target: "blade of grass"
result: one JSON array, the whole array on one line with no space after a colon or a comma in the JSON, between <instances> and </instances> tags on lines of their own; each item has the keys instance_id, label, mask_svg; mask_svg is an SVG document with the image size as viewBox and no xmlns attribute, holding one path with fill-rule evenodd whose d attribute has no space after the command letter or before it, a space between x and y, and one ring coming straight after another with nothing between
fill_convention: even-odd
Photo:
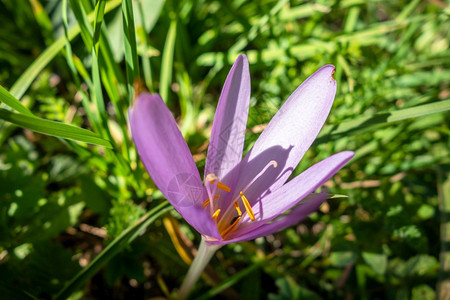
<instances>
[{"instance_id":1,"label":"blade of grass","mask_svg":"<svg viewBox=\"0 0 450 300\"><path fill-rule=\"evenodd\" d=\"M93 84L92 90L95 91L94 103L96 103L96 106L101 105L99 111L105 111L99 115L104 128L109 128L106 132L109 139L113 140L106 118L106 112L103 103L105 102L99 100L103 98L103 94L99 92L101 90L100 81L96 74L99 72L103 86L114 108L115 113L122 132L122 136L127 136L127 128L126 119L124 113L127 109L126 101L122 101L126 98L126 84L119 67L114 58L113 52L110 45L106 26L101 26L101 24L94 24L99 31L96 33L95 27L93 41L97 48L95 53L92 54L93 60L92 70L93 78L96 84ZM122 147L125 156L129 161L130 157L129 151L130 147L128 139L124 139ZM100 11L93 7L90 0L82 0L83 6L87 13L93 10ZM97 16L95 19L99 21L103 19ZM101 4L97 1L97 5ZM94 71L98 68L98 72ZM98 45L97 43L98 36Z\"/></svg>"},{"instance_id":2,"label":"blade of grass","mask_svg":"<svg viewBox=\"0 0 450 300\"><path fill-rule=\"evenodd\" d=\"M97 45L96 52L92 54L93 58L93 77L97 83L93 85L96 93L95 101L99 101L98 105L102 105L103 94L98 92L101 90L100 81L95 74L100 73L101 82L110 100L114 107L114 111L116 115L118 123L124 137L128 135L126 119L124 113L127 109L126 101L122 101L127 97L126 84L119 67L114 58L113 52L110 45L106 26L99 26L102 24L97 24L98 36L94 27L94 45ZM129 154L130 145L128 139L123 139L122 150L127 160L130 160L130 152ZM100 109L104 111L100 116L105 116L101 118L104 128L108 128L107 135L110 140L113 140L106 118L106 111L102 108ZM82 0L84 7L87 11L93 10L90 0ZM98 72L94 73L94 69L98 69ZM97 21L102 18L96 17ZM123 156L119 158L123 161ZM98 37L98 45L96 38Z\"/></svg>"},{"instance_id":3,"label":"blade of grass","mask_svg":"<svg viewBox=\"0 0 450 300\"><path fill-rule=\"evenodd\" d=\"M143 54L142 52L141 58L143 70L144 81L147 87L152 93L154 92L152 75L151 68L150 57L147 52L148 52L149 42L144 22L145 19L143 6L142 1L138 1L137 4L138 12L141 20L141 24L136 28L136 32L140 42L144 47Z\"/></svg>"},{"instance_id":4,"label":"blade of grass","mask_svg":"<svg viewBox=\"0 0 450 300\"><path fill-rule=\"evenodd\" d=\"M101 26L103 18L106 1L104 0L99 0L96 4L94 13L95 19L94 26L93 35L92 39L93 45L91 49L92 59L92 71L93 87L94 91L93 95L95 106L96 104L99 119L101 120L104 126L102 127L107 127L106 118L106 113L101 83L99 67L99 55L98 51L99 47L99 39L101 31ZM110 130L105 130L108 132Z\"/></svg>"},{"instance_id":5,"label":"blade of grass","mask_svg":"<svg viewBox=\"0 0 450 300\"><path fill-rule=\"evenodd\" d=\"M102 75L101 73L104 86L111 100L115 106L117 111L122 111L117 108L121 107L119 102L121 98L124 98L127 92L126 87L126 80L123 75L119 64L115 60L113 52L110 44L108 38L108 32L106 26L102 26L102 30L100 38L100 46L101 58L105 61L101 63L106 67L101 67Z\"/></svg>"},{"instance_id":6,"label":"blade of grass","mask_svg":"<svg viewBox=\"0 0 450 300\"><path fill-rule=\"evenodd\" d=\"M122 12L123 22L124 38L125 54L126 68L127 78L128 94L129 104L131 104L134 96L133 93L133 84L135 80L139 77L139 67L138 62L136 40L135 25L133 11L132 0L124 0L122 3Z\"/></svg>"},{"instance_id":7,"label":"blade of grass","mask_svg":"<svg viewBox=\"0 0 450 300\"><path fill-rule=\"evenodd\" d=\"M108 42L102 31L102 23L106 1L104 0L99 0L94 9L94 29L91 29L91 24L85 24L85 28L91 32L93 32L91 53L92 57L92 79L91 94L97 111L96 120L100 123L101 133L110 140L116 150L118 148L112 136L107 119L107 114L105 108L100 75L102 75L103 82L106 86L106 89L115 108L118 120L120 122L123 136L127 136L125 120L119 104L119 97L115 81L117 82L120 77L115 74L119 74L116 69L112 53ZM131 173L133 177L135 173L131 172L130 166L121 154L116 151L106 151L105 154L112 157L117 161L125 173ZM90 1L83 1L83 6L78 2L74 2L73 5L77 6L80 15L77 18L78 22L86 22L85 9L91 10ZM128 139L124 139L125 144L124 148L127 160L129 158L129 144ZM105 66L102 68L99 66Z\"/></svg>"},{"instance_id":8,"label":"blade of grass","mask_svg":"<svg viewBox=\"0 0 450 300\"><path fill-rule=\"evenodd\" d=\"M57 40L50 46L44 50L40 56L27 68L19 78L13 85L10 90L10 92L15 98L20 99L25 93L31 84L43 69L47 66L49 62L53 60L56 55L62 50L66 43L66 37L62 36ZM121 4L121 0L112 0L108 1L105 9L105 13L109 12ZM71 40L77 36L80 32L80 27L77 25L69 30L68 35L69 40ZM91 21L95 18L93 13L88 15L88 20Z\"/></svg>"},{"instance_id":9,"label":"blade of grass","mask_svg":"<svg viewBox=\"0 0 450 300\"><path fill-rule=\"evenodd\" d=\"M107 36L106 28L101 23L103 12L103 4L99 2L96 3L96 7L92 7L90 0L74 1L72 5L77 6L78 15L76 17L78 22L86 22L85 13L94 10L94 19L97 21L92 25L96 28L92 29L90 23L86 23L84 27L90 32L93 32L92 41L93 45L91 49L92 61L92 83L89 87L91 91L91 95L97 113L94 117L94 121L99 123L100 133L113 144L115 151L106 151L104 155L109 156L119 163L120 167L124 170L124 173L130 173L135 177L135 173L131 171L130 164L125 160L130 160L130 156L129 149L130 149L129 140L125 138L121 149L125 152L125 158L122 156L118 146L113 138L108 122L104 102L101 83L103 82L106 91L109 97L114 106L116 114L123 136L127 136L127 129L126 120L123 112L127 110L120 101L119 88L123 80L117 65L114 60L113 54ZM80 69L84 65L78 64ZM90 47L90 44L85 45Z\"/></svg>"},{"instance_id":10,"label":"blade of grass","mask_svg":"<svg viewBox=\"0 0 450 300\"><path fill-rule=\"evenodd\" d=\"M77 290L99 270L112 258L127 245L131 243L138 235L157 219L172 208L167 202L163 202L151 210L135 224L124 231L105 248L99 255L95 257L89 265L82 270L55 296L54 300L62 299L66 299Z\"/></svg>"},{"instance_id":11,"label":"blade of grass","mask_svg":"<svg viewBox=\"0 0 450 300\"><path fill-rule=\"evenodd\" d=\"M69 0L70 4L79 25L80 23L81 33L86 46L91 51L92 59L91 78L92 76L91 97L96 108L94 118L95 122L101 124L99 133L104 137L109 139L113 143L116 149L115 142L110 131L107 121L107 115L103 95L100 73L100 65L105 65L104 60L105 55L101 56L99 52L100 46L101 27L103 19L106 2L105 0L100 0L96 2L94 13L94 21L93 26L89 23L86 11L92 9L90 2L82 1Z\"/></svg>"},{"instance_id":12,"label":"blade of grass","mask_svg":"<svg viewBox=\"0 0 450 300\"><path fill-rule=\"evenodd\" d=\"M313 3L305 4L292 7L286 7L280 15L280 21L292 21L313 16L317 14L322 14L329 13L331 9L330 7L324 5L320 5Z\"/></svg>"},{"instance_id":13,"label":"blade of grass","mask_svg":"<svg viewBox=\"0 0 450 300\"><path fill-rule=\"evenodd\" d=\"M162 62L160 80L160 94L162 98L166 103L168 102L169 90L171 84L172 78L174 54L175 43L177 31L177 23L176 19L171 21L165 43L164 50L162 57Z\"/></svg>"},{"instance_id":14,"label":"blade of grass","mask_svg":"<svg viewBox=\"0 0 450 300\"><path fill-rule=\"evenodd\" d=\"M450 218L449 220L450 212L450 165L442 165L438 167L438 192L441 227L441 240L440 263L440 268L438 286L438 299L445 299L450 289L450 276L449 278L450 270Z\"/></svg>"},{"instance_id":15,"label":"blade of grass","mask_svg":"<svg viewBox=\"0 0 450 300\"><path fill-rule=\"evenodd\" d=\"M328 125L324 127L315 143L323 143L331 140L333 136L342 135L368 127L382 124L386 124L403 120L427 115L435 113L444 112L450 110L450 100L443 100L435 102L421 105L413 107L390 112L376 114L372 116L363 117L348 121L345 121L336 126L332 125Z\"/></svg>"},{"instance_id":16,"label":"blade of grass","mask_svg":"<svg viewBox=\"0 0 450 300\"><path fill-rule=\"evenodd\" d=\"M109 141L102 138L95 133L88 130L71 125L50 120L40 118L19 113L15 113L4 109L0 109L0 118L16 125L34 131L52 136L64 138L83 142L103 146L109 148L113 147Z\"/></svg>"},{"instance_id":17,"label":"blade of grass","mask_svg":"<svg viewBox=\"0 0 450 300\"><path fill-rule=\"evenodd\" d=\"M18 100L5 89L1 86L0 87L0 102L4 103L11 108L25 115L33 116L33 115L29 109L27 108Z\"/></svg>"},{"instance_id":18,"label":"blade of grass","mask_svg":"<svg viewBox=\"0 0 450 300\"><path fill-rule=\"evenodd\" d=\"M398 15L396 18L396 20L402 20L406 19L409 15L413 13L413 12L416 8L421 2L421 0L413 0L407 5L405 7Z\"/></svg>"},{"instance_id":19,"label":"blade of grass","mask_svg":"<svg viewBox=\"0 0 450 300\"><path fill-rule=\"evenodd\" d=\"M373 43L373 38L381 37L385 38L385 35L391 32L404 28L408 26L414 22L424 22L427 18L427 16L421 15L422 16L417 16L406 19L387 21L378 23L371 26L370 28L358 31L352 33L348 33L337 36L333 39L337 42L345 42L358 41L361 45L365 45Z\"/></svg>"},{"instance_id":20,"label":"blade of grass","mask_svg":"<svg viewBox=\"0 0 450 300\"><path fill-rule=\"evenodd\" d=\"M349 8L348 14L347 14L344 26L344 32L349 33L349 32L353 32L355 30L360 12L360 7L356 6Z\"/></svg>"},{"instance_id":21,"label":"blade of grass","mask_svg":"<svg viewBox=\"0 0 450 300\"><path fill-rule=\"evenodd\" d=\"M106 113L102 90L101 82L99 72L99 58L97 53L99 40L101 25L103 18L105 3L104 1L97 1L94 12L94 30L90 23L84 7L82 1L70 0L69 1L70 6L80 27L82 39L83 39L84 43L91 53L92 57L92 66L91 71L92 85L90 86L90 95L93 103L96 108L91 115L92 119L90 121L97 124L98 132L102 137L106 137L114 143L108 128L106 118Z\"/></svg>"},{"instance_id":22,"label":"blade of grass","mask_svg":"<svg viewBox=\"0 0 450 300\"><path fill-rule=\"evenodd\" d=\"M63 0L62 5L62 14L63 26L66 39L65 50L66 61L70 69L76 85L79 92L81 96L82 103L87 115L89 120L93 127L96 132L101 132L101 126L97 121L91 109L90 101L88 97L84 91L81 85L81 81L78 72L83 77L89 87L91 87L92 83L87 71L84 68L82 64L73 54L68 34L67 0ZM79 72L81 67L82 72Z\"/></svg>"},{"instance_id":23,"label":"blade of grass","mask_svg":"<svg viewBox=\"0 0 450 300\"><path fill-rule=\"evenodd\" d=\"M69 0L69 4L74 14L80 28L80 33L83 40L87 48L87 49L91 50L93 45L92 35L92 29L90 25L90 21L86 15L83 7L82 6L80 1L74 0ZM95 20L95 12L94 14L94 22Z\"/></svg>"},{"instance_id":24,"label":"blade of grass","mask_svg":"<svg viewBox=\"0 0 450 300\"><path fill-rule=\"evenodd\" d=\"M95 52L98 56L98 50L100 38L101 28L104 16L106 4L106 0L98 0L95 7L94 14L94 31L93 40L94 44Z\"/></svg>"},{"instance_id":25,"label":"blade of grass","mask_svg":"<svg viewBox=\"0 0 450 300\"><path fill-rule=\"evenodd\" d=\"M125 84L120 68L114 58L113 52L110 45L106 26L98 26L99 32L99 52L97 55L100 60L99 65L101 66L100 71L104 87L114 105L116 106L121 94L126 94L120 90ZM85 11L90 14L95 12L95 8L92 4L91 0L80 0ZM94 16L94 19L100 20L104 18ZM106 1L106 6L104 10L106 11L109 1ZM116 107L117 112L121 111ZM91 24L87 24L87 26L91 26ZM96 26L94 23L93 26Z\"/></svg>"}]
</instances>

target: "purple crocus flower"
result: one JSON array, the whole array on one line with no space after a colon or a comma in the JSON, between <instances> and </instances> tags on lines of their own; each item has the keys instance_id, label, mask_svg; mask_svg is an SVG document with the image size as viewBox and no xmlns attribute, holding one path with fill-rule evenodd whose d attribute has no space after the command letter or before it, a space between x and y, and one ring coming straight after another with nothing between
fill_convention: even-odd
<instances>
[{"instance_id":1,"label":"purple crocus flower","mask_svg":"<svg viewBox=\"0 0 450 300\"><path fill-rule=\"evenodd\" d=\"M207 243L218 245L248 240L271 234L299 222L316 210L327 197L326 193L312 193L329 179L353 157L354 152L346 151L335 154L319 162L291 180L286 182L320 131L330 111L336 93L336 83L333 77L335 69L332 65L323 66L299 86L272 119L246 156L242 159L245 132L248 114L251 87L248 62L245 55L240 55L228 75L221 94L214 119L207 156L203 183L189 149L171 113L159 95L140 94L129 113L132 135L141 159L154 182L168 200L187 222L199 232Z\"/></svg>"}]
</instances>

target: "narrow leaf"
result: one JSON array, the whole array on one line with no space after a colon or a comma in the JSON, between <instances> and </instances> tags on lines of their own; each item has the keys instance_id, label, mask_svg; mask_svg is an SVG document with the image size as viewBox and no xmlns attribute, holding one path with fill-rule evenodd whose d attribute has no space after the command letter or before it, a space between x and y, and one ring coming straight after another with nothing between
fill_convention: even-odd
<instances>
[{"instance_id":1,"label":"narrow leaf","mask_svg":"<svg viewBox=\"0 0 450 300\"><path fill-rule=\"evenodd\" d=\"M136 40L135 25L133 11L132 0L124 0L122 3L122 14L123 22L125 54L127 81L129 97L129 103L131 103L134 97L133 92L133 84L135 80L139 77L139 67L138 62Z\"/></svg>"},{"instance_id":2,"label":"narrow leaf","mask_svg":"<svg viewBox=\"0 0 450 300\"><path fill-rule=\"evenodd\" d=\"M99 64L101 64L98 51L99 47L101 28L104 12L106 2L103 0L99 0L95 7L95 19L92 39L93 47L91 48L92 56L92 70L93 90L92 97L97 108L98 119L102 121L105 129L106 127L106 114L101 82L100 75L100 71Z\"/></svg>"},{"instance_id":3,"label":"narrow leaf","mask_svg":"<svg viewBox=\"0 0 450 300\"><path fill-rule=\"evenodd\" d=\"M439 299L445 299L450 287L450 279L448 275L450 272L450 205L450 164L438 166L438 188L439 204L441 228L441 233L440 270L439 274L438 289Z\"/></svg>"},{"instance_id":4,"label":"narrow leaf","mask_svg":"<svg viewBox=\"0 0 450 300\"><path fill-rule=\"evenodd\" d=\"M0 87L0 102L4 103L13 109L23 114L31 116L33 115L23 104L12 95L5 89L1 86Z\"/></svg>"},{"instance_id":5,"label":"narrow leaf","mask_svg":"<svg viewBox=\"0 0 450 300\"><path fill-rule=\"evenodd\" d=\"M105 12L106 0L99 0L96 4L94 14L94 30L93 39L95 50L96 55L98 55L98 50L100 38L101 28Z\"/></svg>"},{"instance_id":6,"label":"narrow leaf","mask_svg":"<svg viewBox=\"0 0 450 300\"><path fill-rule=\"evenodd\" d=\"M450 110L450 100L443 100L435 102L390 112L376 114L372 116L363 117L343 122L338 125L328 125L324 127L318 139L316 139L315 143L322 143L328 141L334 136L346 134L354 131L358 131L364 128L376 125L387 124L411 118L423 116L435 113L444 112Z\"/></svg>"},{"instance_id":7,"label":"narrow leaf","mask_svg":"<svg viewBox=\"0 0 450 300\"><path fill-rule=\"evenodd\" d=\"M68 124L57 122L19 113L15 113L4 109L0 109L0 119L10 122L16 125L30 130L49 135L98 145L104 146L108 148L113 148L108 140L103 139L96 134L88 130Z\"/></svg>"},{"instance_id":8,"label":"narrow leaf","mask_svg":"<svg viewBox=\"0 0 450 300\"><path fill-rule=\"evenodd\" d=\"M73 13L74 13L76 19L80 28L80 33L83 40L87 48L87 49L91 50L93 46L92 34L92 28L90 24L90 21L86 15L85 11L80 1L76 0L69 0L69 3ZM95 13L94 15L94 20L95 18Z\"/></svg>"},{"instance_id":9,"label":"narrow leaf","mask_svg":"<svg viewBox=\"0 0 450 300\"><path fill-rule=\"evenodd\" d=\"M166 102L168 101L168 94L172 79L172 73L174 54L174 50L175 44L177 23L176 20L171 21L164 48L164 52L162 58L162 62L160 80L160 94L163 100Z\"/></svg>"}]
</instances>

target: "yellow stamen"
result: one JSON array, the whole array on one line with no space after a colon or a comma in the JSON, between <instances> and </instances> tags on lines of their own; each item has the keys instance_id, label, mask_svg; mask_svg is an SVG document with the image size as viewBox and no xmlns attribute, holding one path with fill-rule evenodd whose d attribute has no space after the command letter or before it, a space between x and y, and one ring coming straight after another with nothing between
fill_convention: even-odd
<instances>
[{"instance_id":1,"label":"yellow stamen","mask_svg":"<svg viewBox=\"0 0 450 300\"><path fill-rule=\"evenodd\" d=\"M203 208L207 208L205 207L208 206L210 203L210 199L209 198L205 200L202 205ZM214 195L214 199L218 199L220 196L218 195Z\"/></svg>"},{"instance_id":2,"label":"yellow stamen","mask_svg":"<svg viewBox=\"0 0 450 300\"><path fill-rule=\"evenodd\" d=\"M245 208L251 220L251 221L255 221L255 217L250 205L247 199L241 191L240 194L240 195L243 202Z\"/></svg>"},{"instance_id":3,"label":"yellow stamen","mask_svg":"<svg viewBox=\"0 0 450 300\"><path fill-rule=\"evenodd\" d=\"M205 207L208 206L210 202L210 199L209 198L205 200L202 205L203 208L207 208Z\"/></svg>"},{"instance_id":4,"label":"yellow stamen","mask_svg":"<svg viewBox=\"0 0 450 300\"><path fill-rule=\"evenodd\" d=\"M217 183L217 188L218 188L227 192L230 192L231 191L230 187L229 187L226 185L220 182Z\"/></svg>"},{"instance_id":5,"label":"yellow stamen","mask_svg":"<svg viewBox=\"0 0 450 300\"><path fill-rule=\"evenodd\" d=\"M222 238L224 238L230 233L234 230L240 220L240 217L237 217L235 221L227 228L221 233Z\"/></svg>"},{"instance_id":6,"label":"yellow stamen","mask_svg":"<svg viewBox=\"0 0 450 300\"><path fill-rule=\"evenodd\" d=\"M239 218L242 214L242 213L239 206L238 202L236 202L238 201L234 202L234 205L237 212L239 216Z\"/></svg>"},{"instance_id":7,"label":"yellow stamen","mask_svg":"<svg viewBox=\"0 0 450 300\"><path fill-rule=\"evenodd\" d=\"M212 216L213 221L214 220L217 220L218 217L221 210L222 209L217 209Z\"/></svg>"}]
</instances>

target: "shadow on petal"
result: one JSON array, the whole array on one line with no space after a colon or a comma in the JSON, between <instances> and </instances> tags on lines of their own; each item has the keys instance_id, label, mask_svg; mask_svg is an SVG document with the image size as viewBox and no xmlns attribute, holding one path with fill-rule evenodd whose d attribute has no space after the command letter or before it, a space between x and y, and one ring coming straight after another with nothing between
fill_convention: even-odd
<instances>
[{"instance_id":1,"label":"shadow on petal","mask_svg":"<svg viewBox=\"0 0 450 300\"><path fill-rule=\"evenodd\" d=\"M239 192L243 190L273 159L278 164L276 168L270 167L255 181L246 189L245 194L251 205L257 202L260 197L271 193L269 189L272 183L280 178L291 149L285 149L279 146L273 146L260 153L259 155L250 161L243 160L240 164L235 167L240 169L241 171L245 170L246 177L240 176L238 182L236 182L236 188L230 193L226 193L220 197L220 208L225 209L230 205L232 200L239 196ZM226 182L231 174L235 174L233 169L222 179Z\"/></svg>"}]
</instances>

